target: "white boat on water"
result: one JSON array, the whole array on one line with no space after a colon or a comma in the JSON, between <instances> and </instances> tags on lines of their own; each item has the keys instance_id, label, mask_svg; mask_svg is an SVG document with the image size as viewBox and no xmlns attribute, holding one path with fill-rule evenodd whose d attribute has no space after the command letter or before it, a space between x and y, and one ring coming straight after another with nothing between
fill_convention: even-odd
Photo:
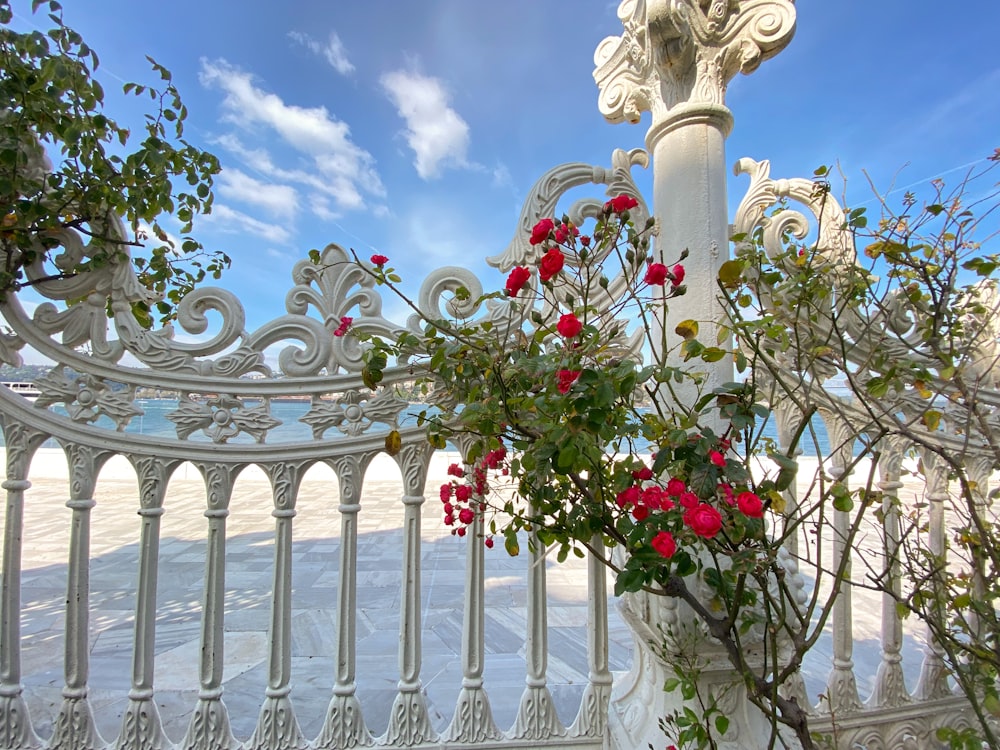
<instances>
[{"instance_id":1,"label":"white boat on water","mask_svg":"<svg viewBox=\"0 0 1000 750\"><path fill-rule=\"evenodd\" d=\"M0 385L2 385L14 393L22 396L30 401L35 401L41 395L41 391L36 387L34 383L22 381L3 381Z\"/></svg>"}]
</instances>

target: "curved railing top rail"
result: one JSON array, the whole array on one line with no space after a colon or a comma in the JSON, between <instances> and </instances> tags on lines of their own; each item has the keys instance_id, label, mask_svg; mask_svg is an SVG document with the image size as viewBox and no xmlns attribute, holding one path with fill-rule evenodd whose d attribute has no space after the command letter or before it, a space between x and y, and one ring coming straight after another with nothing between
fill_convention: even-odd
<instances>
[{"instance_id":1,"label":"curved railing top rail","mask_svg":"<svg viewBox=\"0 0 1000 750\"><path fill-rule=\"evenodd\" d=\"M426 278L413 300L419 312L406 321L389 321L382 312L385 287L378 287L371 267L337 244L328 245L317 257L294 263L284 313L252 331L247 329L245 310L233 291L203 286L188 294L177 307L176 323L145 329L132 312L134 303L156 303L139 281L129 258L66 278L52 278L52 268L74 268L98 251L93 238L65 229L54 257L45 262L42 256L24 269L35 293L45 299L29 314L13 292L0 306L10 332L0 335L0 361L20 365L20 350L30 346L55 363L51 371L34 382L40 394L33 403L3 388L0 396L1 409L11 418L70 443L108 446L124 453L185 457L208 455L230 463L299 458L380 449L389 430L399 430L406 444L417 442L423 430L405 418L409 404L395 388L419 375L407 361L392 363L377 390L366 388L361 377L364 344L356 337L334 335L343 317L351 317L353 330L391 340L405 330L420 331L424 319L490 319L510 315L509 302L493 299L480 303L484 285L470 270L455 267L439 268ZM552 216L568 191L591 182L606 185L608 195L627 193L641 201L633 216L638 224L649 216L630 174L631 166L648 164L644 151L615 151L610 168L571 163L550 170L535 184L523 207L518 231L506 250L487 261L502 271L537 260L538 247L528 243L531 228L542 216ZM174 392L179 404L167 417L176 427L174 438L135 435L129 427L144 414L139 398L145 388ZM309 406L296 420L308 426L312 438L304 439L274 414L274 399L299 399ZM566 212L577 224L600 215L604 200L579 200ZM536 307L547 316L559 306L535 276L531 281ZM596 294L610 307L625 290L625 279L614 279ZM122 222L112 218L98 235L125 238ZM518 313L523 326L531 327L531 309ZM177 340L176 332L204 339L192 342ZM277 361L272 365L265 353L278 347Z\"/></svg>"}]
</instances>

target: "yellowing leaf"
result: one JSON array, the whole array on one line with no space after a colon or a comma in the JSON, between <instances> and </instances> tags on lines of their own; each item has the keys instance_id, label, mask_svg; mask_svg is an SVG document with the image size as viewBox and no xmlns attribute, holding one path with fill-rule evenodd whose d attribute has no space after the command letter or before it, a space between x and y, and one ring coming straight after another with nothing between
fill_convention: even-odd
<instances>
[{"instance_id":1,"label":"yellowing leaf","mask_svg":"<svg viewBox=\"0 0 1000 750\"><path fill-rule=\"evenodd\" d=\"M691 319L680 322L675 329L676 333L686 340L690 340L695 338L698 335L699 327L697 322Z\"/></svg>"},{"instance_id":2,"label":"yellowing leaf","mask_svg":"<svg viewBox=\"0 0 1000 750\"><path fill-rule=\"evenodd\" d=\"M780 514L784 513L786 506L786 502L784 496L780 493L772 489L768 494L770 501L770 507L773 512Z\"/></svg>"},{"instance_id":3,"label":"yellowing leaf","mask_svg":"<svg viewBox=\"0 0 1000 750\"><path fill-rule=\"evenodd\" d=\"M939 411L933 410L928 410L923 414L922 419L923 424L927 427L928 430L934 431L938 429L942 415Z\"/></svg>"},{"instance_id":4,"label":"yellowing leaf","mask_svg":"<svg viewBox=\"0 0 1000 750\"><path fill-rule=\"evenodd\" d=\"M397 455L401 449L401 436L397 430L393 430L385 436L385 451L391 456Z\"/></svg>"},{"instance_id":5,"label":"yellowing leaf","mask_svg":"<svg viewBox=\"0 0 1000 750\"><path fill-rule=\"evenodd\" d=\"M743 262L732 258L721 265L718 276L720 282L727 287L732 287L736 286L740 279L743 269Z\"/></svg>"}]
</instances>

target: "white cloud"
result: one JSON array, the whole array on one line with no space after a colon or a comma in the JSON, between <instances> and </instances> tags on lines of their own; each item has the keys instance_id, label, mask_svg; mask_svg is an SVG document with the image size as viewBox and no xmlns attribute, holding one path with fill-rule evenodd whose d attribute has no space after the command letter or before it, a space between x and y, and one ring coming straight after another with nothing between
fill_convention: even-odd
<instances>
[{"instance_id":1,"label":"white cloud","mask_svg":"<svg viewBox=\"0 0 1000 750\"><path fill-rule=\"evenodd\" d=\"M469 126L449 105L449 95L439 80L415 72L395 71L382 75L380 82L408 127L404 134L408 144L415 154L414 165L419 175L425 180L439 175L444 166L469 167L466 156L469 144Z\"/></svg>"},{"instance_id":2,"label":"white cloud","mask_svg":"<svg viewBox=\"0 0 1000 750\"><path fill-rule=\"evenodd\" d=\"M262 172L284 179L290 175L298 175L302 181L310 182L332 197L341 209L358 209L367 204L364 194L383 198L385 190L374 166L374 157L351 141L349 125L334 118L324 107L308 108L287 104L278 96L258 87L250 74L231 65L224 60L208 61L203 59L199 78L204 86L224 91L222 106L227 120L246 130L254 126L263 126L272 130L297 151L311 157L318 174L286 172L275 167L267 152L257 149L250 150Z\"/></svg>"},{"instance_id":3,"label":"white cloud","mask_svg":"<svg viewBox=\"0 0 1000 750\"><path fill-rule=\"evenodd\" d=\"M258 206L273 216L293 218L296 213L298 196L294 188L287 185L266 183L252 177L237 169L226 168L221 173L218 179L219 194L231 200L236 200Z\"/></svg>"},{"instance_id":4,"label":"white cloud","mask_svg":"<svg viewBox=\"0 0 1000 750\"><path fill-rule=\"evenodd\" d=\"M355 70L355 66L351 63L341 40L335 32L331 32L328 42L324 45L307 34L301 32L293 31L287 34L292 40L308 49L315 54L324 57L335 70L342 75L347 76Z\"/></svg>"},{"instance_id":5,"label":"white cloud","mask_svg":"<svg viewBox=\"0 0 1000 750\"><path fill-rule=\"evenodd\" d=\"M232 233L253 234L264 240L277 244L288 244L291 238L291 233L286 227L261 221L236 210L224 204L215 203L211 214L204 218L204 222L221 232Z\"/></svg>"},{"instance_id":6,"label":"white cloud","mask_svg":"<svg viewBox=\"0 0 1000 750\"><path fill-rule=\"evenodd\" d=\"M309 197L309 203L310 209L315 216L324 221L333 221L339 216L330 209L328 200L322 195L315 194Z\"/></svg>"}]
</instances>

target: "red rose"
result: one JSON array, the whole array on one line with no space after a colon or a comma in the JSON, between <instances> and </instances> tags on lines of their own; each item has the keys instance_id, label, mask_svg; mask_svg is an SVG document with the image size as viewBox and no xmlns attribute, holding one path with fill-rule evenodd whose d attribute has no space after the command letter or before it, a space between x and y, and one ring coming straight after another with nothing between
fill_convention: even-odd
<instances>
[{"instance_id":1,"label":"red rose","mask_svg":"<svg viewBox=\"0 0 1000 750\"><path fill-rule=\"evenodd\" d=\"M762 502L758 495L750 491L746 491L739 494L736 499L736 503L739 510L749 517L754 518L759 518L763 516L763 507Z\"/></svg>"},{"instance_id":2,"label":"red rose","mask_svg":"<svg viewBox=\"0 0 1000 750\"><path fill-rule=\"evenodd\" d=\"M463 502L468 502L472 494L472 489L470 485L464 484L456 487L455 490L455 496L458 501Z\"/></svg>"},{"instance_id":3,"label":"red rose","mask_svg":"<svg viewBox=\"0 0 1000 750\"><path fill-rule=\"evenodd\" d=\"M644 280L646 284L660 286L664 285L668 277L668 271L665 265L660 263L649 263Z\"/></svg>"},{"instance_id":4,"label":"red rose","mask_svg":"<svg viewBox=\"0 0 1000 750\"><path fill-rule=\"evenodd\" d=\"M373 264L380 267L388 263L389 259L388 257L380 254L373 254L370 259Z\"/></svg>"},{"instance_id":5,"label":"red rose","mask_svg":"<svg viewBox=\"0 0 1000 750\"><path fill-rule=\"evenodd\" d=\"M560 370L558 373L558 389L560 393L565 394L571 389L573 383L577 380L580 375L580 371L564 370Z\"/></svg>"},{"instance_id":6,"label":"red rose","mask_svg":"<svg viewBox=\"0 0 1000 750\"><path fill-rule=\"evenodd\" d=\"M722 524L721 515L717 509L706 503L701 503L685 511L683 518L684 523L691 528L696 535L706 538L712 538L721 530Z\"/></svg>"},{"instance_id":7,"label":"red rose","mask_svg":"<svg viewBox=\"0 0 1000 750\"><path fill-rule=\"evenodd\" d=\"M699 504L700 500L696 494L689 491L681 492L678 502L685 508L693 508Z\"/></svg>"},{"instance_id":8,"label":"red rose","mask_svg":"<svg viewBox=\"0 0 1000 750\"><path fill-rule=\"evenodd\" d=\"M669 275L673 286L675 287L680 285L683 283L685 276L685 270L684 266L680 264L676 264L671 270Z\"/></svg>"},{"instance_id":9,"label":"red rose","mask_svg":"<svg viewBox=\"0 0 1000 750\"><path fill-rule=\"evenodd\" d=\"M533 227L530 240L530 245L537 245L547 240L554 227L554 222L551 218L546 218L541 220Z\"/></svg>"},{"instance_id":10,"label":"red rose","mask_svg":"<svg viewBox=\"0 0 1000 750\"><path fill-rule=\"evenodd\" d=\"M337 337L341 337L345 335L353 322L353 317L344 316L341 319L339 327L333 332L333 336Z\"/></svg>"},{"instance_id":11,"label":"red rose","mask_svg":"<svg viewBox=\"0 0 1000 750\"><path fill-rule=\"evenodd\" d=\"M617 213L621 213L637 206L639 202L634 198L628 195L622 194L606 202L604 207L606 211Z\"/></svg>"},{"instance_id":12,"label":"red rose","mask_svg":"<svg viewBox=\"0 0 1000 750\"><path fill-rule=\"evenodd\" d=\"M556 329L563 338L571 339L583 330L583 323L581 323L579 318L572 313L567 313L561 317L556 325Z\"/></svg>"},{"instance_id":13,"label":"red rose","mask_svg":"<svg viewBox=\"0 0 1000 750\"><path fill-rule=\"evenodd\" d=\"M519 266L515 266L510 273L506 282L506 289L508 296L516 296L523 288L531 277L531 272L527 267Z\"/></svg>"},{"instance_id":14,"label":"red rose","mask_svg":"<svg viewBox=\"0 0 1000 750\"><path fill-rule=\"evenodd\" d=\"M459 513L459 521L462 523L467 525L472 523L474 519L474 511L469 508L463 508Z\"/></svg>"},{"instance_id":15,"label":"red rose","mask_svg":"<svg viewBox=\"0 0 1000 750\"><path fill-rule=\"evenodd\" d=\"M649 509L643 505L638 505L633 508L632 513L633 516L636 521L641 522L645 520L649 515Z\"/></svg>"},{"instance_id":16,"label":"red rose","mask_svg":"<svg viewBox=\"0 0 1000 750\"><path fill-rule=\"evenodd\" d=\"M654 536L651 542L652 548L663 557L667 559L671 558L676 553L676 543L671 533L666 531L661 531Z\"/></svg>"},{"instance_id":17,"label":"red rose","mask_svg":"<svg viewBox=\"0 0 1000 750\"><path fill-rule=\"evenodd\" d=\"M726 464L726 460L722 453L715 451L710 451L709 456L711 463L720 468L725 468Z\"/></svg>"},{"instance_id":18,"label":"red rose","mask_svg":"<svg viewBox=\"0 0 1000 750\"><path fill-rule=\"evenodd\" d=\"M637 486L633 486L621 492L616 497L616 501L619 507L625 508L638 502L640 498L640 490Z\"/></svg>"},{"instance_id":19,"label":"red rose","mask_svg":"<svg viewBox=\"0 0 1000 750\"><path fill-rule=\"evenodd\" d=\"M484 543L486 547L491 549L494 545L494 541L492 537L486 537L484 541Z\"/></svg>"},{"instance_id":20,"label":"red rose","mask_svg":"<svg viewBox=\"0 0 1000 750\"><path fill-rule=\"evenodd\" d=\"M632 472L633 478L642 481L647 481L653 478L652 470L648 466L644 466L640 469Z\"/></svg>"},{"instance_id":21,"label":"red rose","mask_svg":"<svg viewBox=\"0 0 1000 750\"><path fill-rule=\"evenodd\" d=\"M443 502L448 502L452 495L453 487L450 483L441 485L440 490L440 497Z\"/></svg>"},{"instance_id":22,"label":"red rose","mask_svg":"<svg viewBox=\"0 0 1000 750\"><path fill-rule=\"evenodd\" d=\"M642 501L648 508L656 510L668 510L674 505L665 495L663 491L660 487L654 485L643 489L642 494Z\"/></svg>"},{"instance_id":23,"label":"red rose","mask_svg":"<svg viewBox=\"0 0 1000 750\"><path fill-rule=\"evenodd\" d=\"M565 260L563 253L557 248L551 248L541 259L539 267L539 277L545 283L562 270Z\"/></svg>"},{"instance_id":24,"label":"red rose","mask_svg":"<svg viewBox=\"0 0 1000 750\"><path fill-rule=\"evenodd\" d=\"M676 478L671 478L667 484L666 491L670 496L677 497L684 493L686 486L683 480Z\"/></svg>"},{"instance_id":25,"label":"red rose","mask_svg":"<svg viewBox=\"0 0 1000 750\"><path fill-rule=\"evenodd\" d=\"M448 466L447 474L451 476L455 476L460 478L464 476L464 469L456 463L453 463Z\"/></svg>"}]
</instances>

